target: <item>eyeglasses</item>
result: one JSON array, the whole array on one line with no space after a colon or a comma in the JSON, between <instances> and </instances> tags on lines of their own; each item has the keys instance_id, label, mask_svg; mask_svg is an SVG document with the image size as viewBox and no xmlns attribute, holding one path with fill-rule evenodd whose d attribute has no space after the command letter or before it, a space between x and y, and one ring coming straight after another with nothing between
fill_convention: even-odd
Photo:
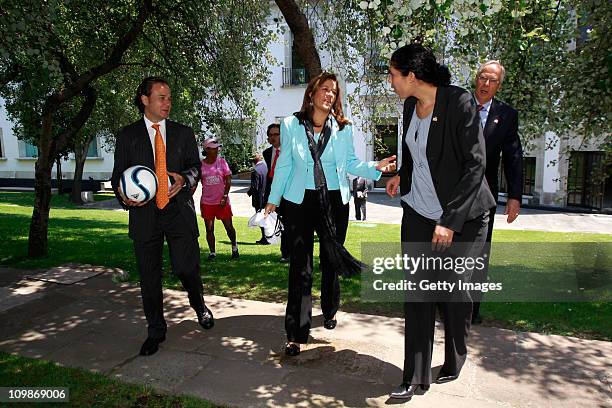
<instances>
[{"instance_id":1,"label":"eyeglasses","mask_svg":"<svg viewBox=\"0 0 612 408\"><path fill-rule=\"evenodd\" d=\"M280 136L280 133L270 133L269 136Z\"/></svg>"},{"instance_id":2,"label":"eyeglasses","mask_svg":"<svg viewBox=\"0 0 612 408\"><path fill-rule=\"evenodd\" d=\"M499 83L499 79L489 78L482 75L479 75L477 78L479 82L484 83L488 82L492 85L495 85Z\"/></svg>"}]
</instances>

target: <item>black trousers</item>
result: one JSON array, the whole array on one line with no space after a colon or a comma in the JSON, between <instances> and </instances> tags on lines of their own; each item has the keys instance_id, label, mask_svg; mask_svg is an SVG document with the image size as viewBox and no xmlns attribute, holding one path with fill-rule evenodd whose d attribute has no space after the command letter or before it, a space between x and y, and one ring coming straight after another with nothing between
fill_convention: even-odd
<instances>
[{"instance_id":1,"label":"black trousers","mask_svg":"<svg viewBox=\"0 0 612 408\"><path fill-rule=\"evenodd\" d=\"M322 211L319 204L318 193L313 190L306 190L303 202L299 205L283 199L281 204L290 240L290 260L288 290L288 299L286 311L285 324L288 341L300 343L307 343L312 321L312 298L311 294L313 267L313 254L314 232L317 231L319 237L323 236L320 215ZM320 250L319 260L322 275L321 284L321 304L324 317L328 319L334 317L339 307L340 297L340 287L338 274L329 264L329 254L326 250L327 246L323 238L319 238ZM339 190L330 190L329 194L332 211L335 221L337 238L340 243L344 243L348 226L349 210L348 204L343 204Z\"/></svg>"},{"instance_id":2,"label":"black trousers","mask_svg":"<svg viewBox=\"0 0 612 408\"><path fill-rule=\"evenodd\" d=\"M367 199L365 198L360 198L354 197L354 201L356 218L358 220L366 220L366 207Z\"/></svg>"},{"instance_id":3,"label":"black trousers","mask_svg":"<svg viewBox=\"0 0 612 408\"><path fill-rule=\"evenodd\" d=\"M183 286L187 292L191 307L198 313L203 313L205 309L203 295L203 287L200 275L200 254L197 236L191 230L186 227L177 203L171 202L162 210L158 210L157 227L151 239L146 241L134 241L134 246L140 278L140 283L143 306L148 325L148 336L156 339L165 335L167 327L163 312L162 275L162 262L164 237L168 242L172 271L181 281Z\"/></svg>"},{"instance_id":4,"label":"black trousers","mask_svg":"<svg viewBox=\"0 0 612 408\"><path fill-rule=\"evenodd\" d=\"M493 232L495 215L497 207L490 208L489 214L490 214L486 239L487 244L491 244L492 240L492 234ZM481 301L473 301L473 309L472 316L480 316L480 309ZM490 259L491 258L487 257L486 262L486 267L484 271L484 276L477 277L479 281L485 282L487 278L488 271Z\"/></svg>"},{"instance_id":5,"label":"black trousers","mask_svg":"<svg viewBox=\"0 0 612 408\"><path fill-rule=\"evenodd\" d=\"M285 219L284 218L284 214L283 207L279 206L276 210L278 216L284 228L281 234L280 241L280 249L282 258L289 258L291 249L291 240L289 237L289 232L287 228Z\"/></svg>"},{"instance_id":6,"label":"black trousers","mask_svg":"<svg viewBox=\"0 0 612 408\"><path fill-rule=\"evenodd\" d=\"M405 352L403 378L403 382L413 384L432 384L431 362L433 350L436 306L444 317L445 349L443 371L448 374L459 374L467 356L467 340L471 322L472 304L468 297L467 301L461 302L405 302L404 306L405 320ZM426 243L431 241L435 227L435 221L426 218L417 213L410 207L402 202L403 210L401 233L402 242L417 243ZM481 247L485 240L488 224L488 212L479 217L466 222L461 233L454 233L453 242L474 243L474 247Z\"/></svg>"}]
</instances>

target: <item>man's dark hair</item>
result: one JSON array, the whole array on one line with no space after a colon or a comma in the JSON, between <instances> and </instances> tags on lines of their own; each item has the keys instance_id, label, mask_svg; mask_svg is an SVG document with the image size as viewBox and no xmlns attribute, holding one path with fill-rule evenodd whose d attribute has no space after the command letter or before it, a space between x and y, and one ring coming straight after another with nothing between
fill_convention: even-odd
<instances>
[{"instance_id":1,"label":"man's dark hair","mask_svg":"<svg viewBox=\"0 0 612 408\"><path fill-rule=\"evenodd\" d=\"M268 137L270 133L270 130L274 128L278 128L280 131L280 124L276 123L271 123L273 124L268 125L266 133Z\"/></svg>"},{"instance_id":2,"label":"man's dark hair","mask_svg":"<svg viewBox=\"0 0 612 408\"><path fill-rule=\"evenodd\" d=\"M144 113L145 106L142 102L141 95L150 96L153 85L157 83L162 83L169 87L169 85L167 81L161 77L152 77L148 77L144 79L138 87L134 101L134 103L137 107L139 109L140 113Z\"/></svg>"}]
</instances>

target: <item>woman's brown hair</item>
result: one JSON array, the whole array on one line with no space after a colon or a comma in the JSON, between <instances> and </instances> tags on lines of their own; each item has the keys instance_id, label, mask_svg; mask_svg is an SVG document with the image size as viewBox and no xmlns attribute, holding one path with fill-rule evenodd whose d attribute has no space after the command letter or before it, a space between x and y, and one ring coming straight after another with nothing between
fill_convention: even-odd
<instances>
[{"instance_id":1,"label":"woman's brown hair","mask_svg":"<svg viewBox=\"0 0 612 408\"><path fill-rule=\"evenodd\" d=\"M307 88L306 88L300 113L305 114L308 119L312 122L313 109L312 96L324 82L331 79L337 84L337 93L331 109L331 113L336 120L339 126L339 130L343 129L345 125L349 124L351 122L343 115L341 91L336 75L328 72L323 72L309 81Z\"/></svg>"}]
</instances>

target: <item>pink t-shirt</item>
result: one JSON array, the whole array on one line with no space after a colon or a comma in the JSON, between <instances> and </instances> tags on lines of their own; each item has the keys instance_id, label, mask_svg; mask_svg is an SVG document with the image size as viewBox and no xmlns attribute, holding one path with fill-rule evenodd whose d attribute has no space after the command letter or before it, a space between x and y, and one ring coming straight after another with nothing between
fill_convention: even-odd
<instances>
[{"instance_id":1,"label":"pink t-shirt","mask_svg":"<svg viewBox=\"0 0 612 408\"><path fill-rule=\"evenodd\" d=\"M201 203L209 205L215 205L219 204L224 193L225 189L224 177L231 175L231 171L226 161L219 156L214 163L209 164L202 160L201 165L201 174L202 190ZM229 196L227 202L229 204Z\"/></svg>"}]
</instances>

